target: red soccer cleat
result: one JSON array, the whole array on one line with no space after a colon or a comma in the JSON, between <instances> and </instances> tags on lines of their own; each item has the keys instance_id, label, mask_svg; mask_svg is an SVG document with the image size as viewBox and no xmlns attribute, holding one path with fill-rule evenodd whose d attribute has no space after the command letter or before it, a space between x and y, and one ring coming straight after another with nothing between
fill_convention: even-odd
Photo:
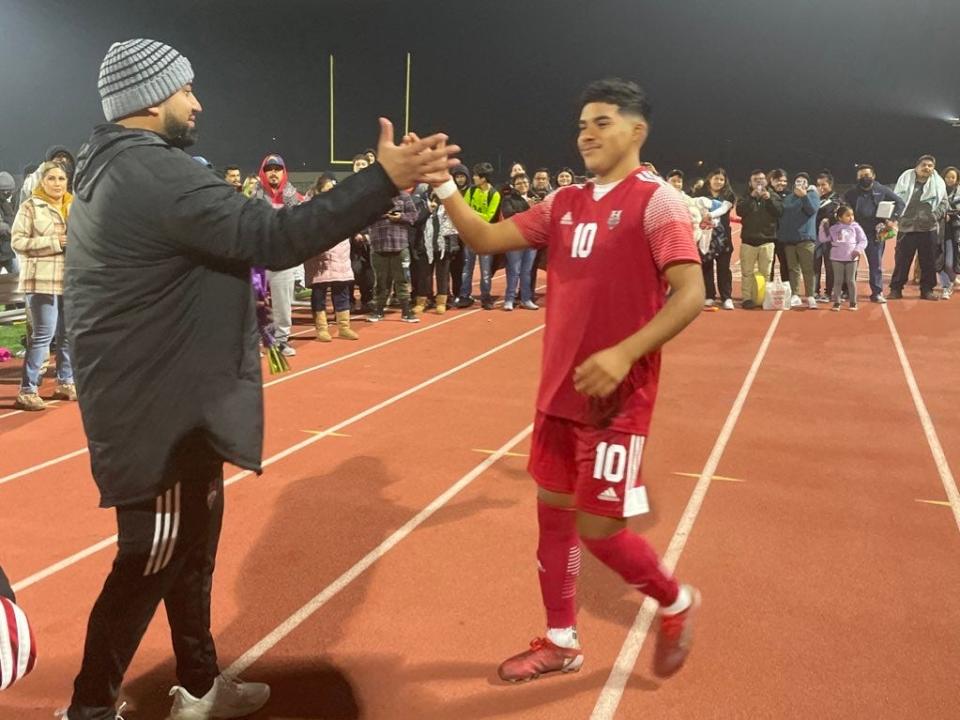
<instances>
[{"instance_id":1,"label":"red soccer cleat","mask_svg":"<svg viewBox=\"0 0 960 720\"><path fill-rule=\"evenodd\" d=\"M579 671L583 663L583 655L580 648L564 648L556 645L547 638L537 638L530 643L530 649L512 657L503 662L498 670L499 678L509 682L525 682L539 678L543 674L557 672L567 673Z\"/></svg>"},{"instance_id":2,"label":"red soccer cleat","mask_svg":"<svg viewBox=\"0 0 960 720\"><path fill-rule=\"evenodd\" d=\"M693 630L695 617L701 604L700 592L691 586L685 586L691 594L691 604L687 609L674 615L659 615L659 624L653 666L654 674L662 678L670 677L682 668L693 644Z\"/></svg>"}]
</instances>

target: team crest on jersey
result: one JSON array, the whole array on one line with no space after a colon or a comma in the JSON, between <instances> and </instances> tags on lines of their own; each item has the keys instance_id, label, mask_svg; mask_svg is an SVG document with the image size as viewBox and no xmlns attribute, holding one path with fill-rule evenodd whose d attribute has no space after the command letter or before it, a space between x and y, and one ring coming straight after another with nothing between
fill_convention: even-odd
<instances>
[{"instance_id":1,"label":"team crest on jersey","mask_svg":"<svg viewBox=\"0 0 960 720\"><path fill-rule=\"evenodd\" d=\"M572 225L573 223L572 213L569 211L565 213L560 222L561 225Z\"/></svg>"},{"instance_id":2,"label":"team crest on jersey","mask_svg":"<svg viewBox=\"0 0 960 720\"><path fill-rule=\"evenodd\" d=\"M612 230L620 224L622 216L622 210L613 210L608 219L607 224L609 229Z\"/></svg>"}]
</instances>

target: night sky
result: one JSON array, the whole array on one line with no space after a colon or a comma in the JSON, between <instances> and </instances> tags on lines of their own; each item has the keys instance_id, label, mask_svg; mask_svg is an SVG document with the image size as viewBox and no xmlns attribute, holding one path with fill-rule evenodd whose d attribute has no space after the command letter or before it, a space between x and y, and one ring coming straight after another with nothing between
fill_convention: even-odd
<instances>
[{"instance_id":1,"label":"night sky","mask_svg":"<svg viewBox=\"0 0 960 720\"><path fill-rule=\"evenodd\" d=\"M337 159L346 159L376 141L376 116L384 114L403 126L405 53L413 53L411 127L423 134L441 128L463 146L467 163L488 160L505 171L515 158L529 165L581 167L574 143L579 91L592 79L617 75L637 80L646 88L654 105L652 135L643 155L663 170L722 164L739 180L754 167L784 166L788 171L833 169L840 181L852 181L854 162L876 163L882 181L891 182L922 153L933 152L940 166L960 163L960 132L943 120L960 112L960 7L957 0L580 0L481 0L435 3L352 0L117 0L0 0L0 167L16 173L55 142L78 148L102 117L96 87L98 66L111 41L147 36L173 45L190 59L196 73L195 90L205 110L200 119L201 139L194 151L220 166L235 162L250 172L269 151L282 153L291 169L323 170L329 167L328 54L335 53L337 66Z\"/></svg>"}]
</instances>

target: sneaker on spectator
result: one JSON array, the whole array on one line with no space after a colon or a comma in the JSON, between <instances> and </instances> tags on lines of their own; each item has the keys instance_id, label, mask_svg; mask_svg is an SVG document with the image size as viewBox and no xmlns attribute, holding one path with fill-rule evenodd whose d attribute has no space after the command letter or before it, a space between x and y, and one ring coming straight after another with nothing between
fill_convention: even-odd
<instances>
[{"instance_id":1,"label":"sneaker on spectator","mask_svg":"<svg viewBox=\"0 0 960 720\"><path fill-rule=\"evenodd\" d=\"M850 304L848 309L851 311L858 311L858 305L856 304Z\"/></svg>"},{"instance_id":2,"label":"sneaker on spectator","mask_svg":"<svg viewBox=\"0 0 960 720\"><path fill-rule=\"evenodd\" d=\"M545 674L555 672L567 673L579 671L583 663L583 654L580 647L566 648L556 645L547 638L536 638L530 644L530 649L516 655L503 662L497 672L501 679L510 682L524 682L536 679Z\"/></svg>"},{"instance_id":3,"label":"sneaker on spectator","mask_svg":"<svg viewBox=\"0 0 960 720\"><path fill-rule=\"evenodd\" d=\"M747 310L751 310L756 308L756 303L752 300L748 299L742 301L741 305L742 309Z\"/></svg>"},{"instance_id":4,"label":"sneaker on spectator","mask_svg":"<svg viewBox=\"0 0 960 720\"><path fill-rule=\"evenodd\" d=\"M839 312L841 309L841 305L838 301L832 305L832 311L835 312Z\"/></svg>"},{"instance_id":5,"label":"sneaker on spectator","mask_svg":"<svg viewBox=\"0 0 960 720\"><path fill-rule=\"evenodd\" d=\"M521 307L527 310L539 310L541 307L531 300L521 302Z\"/></svg>"},{"instance_id":6,"label":"sneaker on spectator","mask_svg":"<svg viewBox=\"0 0 960 720\"><path fill-rule=\"evenodd\" d=\"M280 352L286 357L292 357L296 355L297 351L291 346L286 342L279 343Z\"/></svg>"},{"instance_id":7,"label":"sneaker on spectator","mask_svg":"<svg viewBox=\"0 0 960 720\"><path fill-rule=\"evenodd\" d=\"M704 307L708 307L709 308L714 306L715 304L715 300L711 298L707 299L705 299L704 303Z\"/></svg>"},{"instance_id":8,"label":"sneaker on spectator","mask_svg":"<svg viewBox=\"0 0 960 720\"><path fill-rule=\"evenodd\" d=\"M942 288L941 295L941 300L948 300L952 297L953 291L952 286L949 286Z\"/></svg>"},{"instance_id":9,"label":"sneaker on spectator","mask_svg":"<svg viewBox=\"0 0 960 720\"><path fill-rule=\"evenodd\" d=\"M488 298L481 301L481 306L483 310L493 310L495 305L495 304L492 298Z\"/></svg>"},{"instance_id":10,"label":"sneaker on spectator","mask_svg":"<svg viewBox=\"0 0 960 720\"><path fill-rule=\"evenodd\" d=\"M801 298L797 295L792 295L790 300L790 304L791 308L800 307L802 304Z\"/></svg>"},{"instance_id":11,"label":"sneaker on spectator","mask_svg":"<svg viewBox=\"0 0 960 720\"><path fill-rule=\"evenodd\" d=\"M921 294L920 298L923 300L932 301L938 301L939 298L932 292L926 292Z\"/></svg>"},{"instance_id":12,"label":"sneaker on spectator","mask_svg":"<svg viewBox=\"0 0 960 720\"><path fill-rule=\"evenodd\" d=\"M733 310L735 309L733 301L731 298L728 298L722 302L722 308L725 310Z\"/></svg>"},{"instance_id":13,"label":"sneaker on spectator","mask_svg":"<svg viewBox=\"0 0 960 720\"><path fill-rule=\"evenodd\" d=\"M270 687L263 683L243 682L221 673L216 679L212 688L202 698L196 698L182 687L174 686L169 694L175 698L167 720L212 720L216 718L243 718L262 708L270 698Z\"/></svg>"},{"instance_id":14,"label":"sneaker on spectator","mask_svg":"<svg viewBox=\"0 0 960 720\"><path fill-rule=\"evenodd\" d=\"M75 384L71 383L61 383L56 386L53 394L53 398L56 399L70 401L77 401L77 396Z\"/></svg>"},{"instance_id":15,"label":"sneaker on spectator","mask_svg":"<svg viewBox=\"0 0 960 720\"><path fill-rule=\"evenodd\" d=\"M813 310L818 309L817 302L815 297L811 296L807 298L807 308Z\"/></svg>"},{"instance_id":16,"label":"sneaker on spectator","mask_svg":"<svg viewBox=\"0 0 960 720\"><path fill-rule=\"evenodd\" d=\"M816 296L816 302L823 304L830 303L830 298L825 294L822 293Z\"/></svg>"},{"instance_id":17,"label":"sneaker on spectator","mask_svg":"<svg viewBox=\"0 0 960 720\"><path fill-rule=\"evenodd\" d=\"M368 310L366 317L367 322L374 323L381 321L384 317L384 313L381 309L377 308L372 309Z\"/></svg>"},{"instance_id":18,"label":"sneaker on spectator","mask_svg":"<svg viewBox=\"0 0 960 720\"><path fill-rule=\"evenodd\" d=\"M881 304L886 304L886 299L882 294L870 295L870 302Z\"/></svg>"},{"instance_id":19,"label":"sneaker on spectator","mask_svg":"<svg viewBox=\"0 0 960 720\"><path fill-rule=\"evenodd\" d=\"M414 311L412 307L405 307L402 312L401 317L401 322L412 323L420 323L420 318Z\"/></svg>"},{"instance_id":20,"label":"sneaker on spectator","mask_svg":"<svg viewBox=\"0 0 960 720\"><path fill-rule=\"evenodd\" d=\"M506 301L503 303L503 307L502 309L509 312L514 310L514 305L513 301Z\"/></svg>"},{"instance_id":21,"label":"sneaker on spectator","mask_svg":"<svg viewBox=\"0 0 960 720\"><path fill-rule=\"evenodd\" d=\"M888 300L899 300L903 298L902 290L897 290L891 289L888 294L887 297Z\"/></svg>"},{"instance_id":22,"label":"sneaker on spectator","mask_svg":"<svg viewBox=\"0 0 960 720\"><path fill-rule=\"evenodd\" d=\"M54 712L54 717L58 718L61 720L74 720L69 714L69 708L63 708ZM127 704L125 701L115 710L114 720L124 720L120 713L123 712Z\"/></svg>"},{"instance_id":23,"label":"sneaker on spectator","mask_svg":"<svg viewBox=\"0 0 960 720\"><path fill-rule=\"evenodd\" d=\"M456 307L462 309L471 307L476 301L471 297L461 297L456 302Z\"/></svg>"},{"instance_id":24,"label":"sneaker on spectator","mask_svg":"<svg viewBox=\"0 0 960 720\"><path fill-rule=\"evenodd\" d=\"M46 403L41 399L37 393L31 393L19 392L15 401L15 407L21 410L28 411L41 411L46 409Z\"/></svg>"}]
</instances>

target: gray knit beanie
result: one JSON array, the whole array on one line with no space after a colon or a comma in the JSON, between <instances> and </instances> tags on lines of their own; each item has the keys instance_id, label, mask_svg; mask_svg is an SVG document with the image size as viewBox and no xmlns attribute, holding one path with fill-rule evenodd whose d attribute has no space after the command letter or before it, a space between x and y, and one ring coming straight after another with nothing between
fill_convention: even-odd
<instances>
[{"instance_id":1,"label":"gray knit beanie","mask_svg":"<svg viewBox=\"0 0 960 720\"><path fill-rule=\"evenodd\" d=\"M98 87L106 120L111 122L164 101L195 78L189 60L171 47L160 42L147 39L134 39L113 44L108 51L100 67Z\"/></svg>"}]
</instances>

